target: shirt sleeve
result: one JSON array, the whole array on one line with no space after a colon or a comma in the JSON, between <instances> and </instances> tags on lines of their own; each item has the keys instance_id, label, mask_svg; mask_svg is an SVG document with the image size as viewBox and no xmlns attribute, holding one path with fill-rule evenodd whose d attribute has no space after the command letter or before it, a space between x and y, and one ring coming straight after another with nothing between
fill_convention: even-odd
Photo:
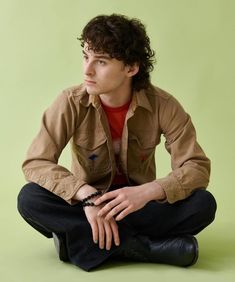
<instances>
[{"instance_id":1,"label":"shirt sleeve","mask_svg":"<svg viewBox=\"0 0 235 282\"><path fill-rule=\"evenodd\" d=\"M180 104L172 95L168 100L165 106L160 109L160 122L163 134L166 140L165 143L166 150L171 154L171 162L172 172L167 175L166 177L156 180L164 190L166 194L167 200L170 204L188 197L196 188L205 188L208 186L210 173L210 161L207 157L197 141L196 132L189 115L184 110Z\"/></svg>"},{"instance_id":2,"label":"shirt sleeve","mask_svg":"<svg viewBox=\"0 0 235 282\"><path fill-rule=\"evenodd\" d=\"M69 92L63 91L56 99L48 109L44 112L41 123L41 127L37 135L28 149L26 158L22 165L23 172L27 181L36 183L62 198L70 204L74 203L73 202L72 198L81 186L86 183L72 174L69 170L64 167L59 165L58 161L62 151L72 136L77 126L76 121L77 112L72 96Z\"/></svg>"}]
</instances>

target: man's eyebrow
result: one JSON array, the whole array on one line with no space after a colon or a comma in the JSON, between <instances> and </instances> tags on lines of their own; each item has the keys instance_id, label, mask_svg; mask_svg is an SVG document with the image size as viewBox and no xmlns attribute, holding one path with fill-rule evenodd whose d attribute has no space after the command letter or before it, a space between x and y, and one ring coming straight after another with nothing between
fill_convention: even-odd
<instances>
[{"instance_id":1,"label":"man's eyebrow","mask_svg":"<svg viewBox=\"0 0 235 282\"><path fill-rule=\"evenodd\" d=\"M107 54L95 54L94 57L100 59L104 59L111 60L111 57ZM88 56L88 55L84 50L82 51L84 55Z\"/></svg>"}]
</instances>

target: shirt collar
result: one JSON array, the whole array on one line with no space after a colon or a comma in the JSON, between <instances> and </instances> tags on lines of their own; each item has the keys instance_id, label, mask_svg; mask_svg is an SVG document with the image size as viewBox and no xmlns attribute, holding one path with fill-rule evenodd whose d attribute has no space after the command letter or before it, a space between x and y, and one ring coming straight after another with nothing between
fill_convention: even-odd
<instances>
[{"instance_id":1,"label":"shirt collar","mask_svg":"<svg viewBox=\"0 0 235 282\"><path fill-rule=\"evenodd\" d=\"M137 91L135 91L133 95L131 106L134 112L137 107L141 107L146 109L151 112L153 111L152 107L147 96L147 90L141 89L143 90Z\"/></svg>"},{"instance_id":2,"label":"shirt collar","mask_svg":"<svg viewBox=\"0 0 235 282\"><path fill-rule=\"evenodd\" d=\"M147 96L147 90L141 89L143 90L138 91L134 91L131 104L130 106L134 112L137 107L142 107L146 109L151 112L153 111L152 107ZM85 86L84 88L84 96L82 100L81 98L81 102L85 107L89 107L91 105L96 108L99 108L101 105L99 97L96 95L89 95L86 91Z\"/></svg>"},{"instance_id":3,"label":"shirt collar","mask_svg":"<svg viewBox=\"0 0 235 282\"><path fill-rule=\"evenodd\" d=\"M83 96L81 100L80 101L80 102L83 106L88 107L91 105L96 108L97 108L101 105L100 102L99 97L96 95L89 95L86 90L85 85L83 85L83 90L82 92Z\"/></svg>"}]
</instances>

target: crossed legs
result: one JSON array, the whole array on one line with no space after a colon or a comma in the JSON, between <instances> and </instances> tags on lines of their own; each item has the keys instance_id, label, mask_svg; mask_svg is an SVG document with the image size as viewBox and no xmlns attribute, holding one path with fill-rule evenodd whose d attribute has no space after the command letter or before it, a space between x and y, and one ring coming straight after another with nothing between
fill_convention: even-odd
<instances>
[{"instance_id":1,"label":"crossed legs","mask_svg":"<svg viewBox=\"0 0 235 282\"><path fill-rule=\"evenodd\" d=\"M119 251L119 247L113 246L110 251L102 250L93 242L92 237L91 229L82 207L80 203L72 206L59 197L41 187L35 183L28 183L21 190L18 197L18 209L23 218L34 228L48 238L52 238L52 233L63 234L68 252L69 261L85 270L89 270L99 265ZM160 239L184 235L186 234L195 235L207 226L214 220L216 209L216 203L214 197L207 191L198 188L191 196L184 200L173 204L165 203L160 203L153 201L149 202L145 207L129 215L118 223L121 242L120 246L136 235L145 236L152 239Z\"/></svg>"}]
</instances>

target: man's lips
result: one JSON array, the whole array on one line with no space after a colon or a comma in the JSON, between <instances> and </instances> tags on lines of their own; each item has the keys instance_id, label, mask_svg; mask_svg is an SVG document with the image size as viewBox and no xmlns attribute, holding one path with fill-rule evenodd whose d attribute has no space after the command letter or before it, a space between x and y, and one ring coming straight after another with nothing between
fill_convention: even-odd
<instances>
[{"instance_id":1,"label":"man's lips","mask_svg":"<svg viewBox=\"0 0 235 282\"><path fill-rule=\"evenodd\" d=\"M97 82L89 80L85 80L86 84L95 84Z\"/></svg>"}]
</instances>

